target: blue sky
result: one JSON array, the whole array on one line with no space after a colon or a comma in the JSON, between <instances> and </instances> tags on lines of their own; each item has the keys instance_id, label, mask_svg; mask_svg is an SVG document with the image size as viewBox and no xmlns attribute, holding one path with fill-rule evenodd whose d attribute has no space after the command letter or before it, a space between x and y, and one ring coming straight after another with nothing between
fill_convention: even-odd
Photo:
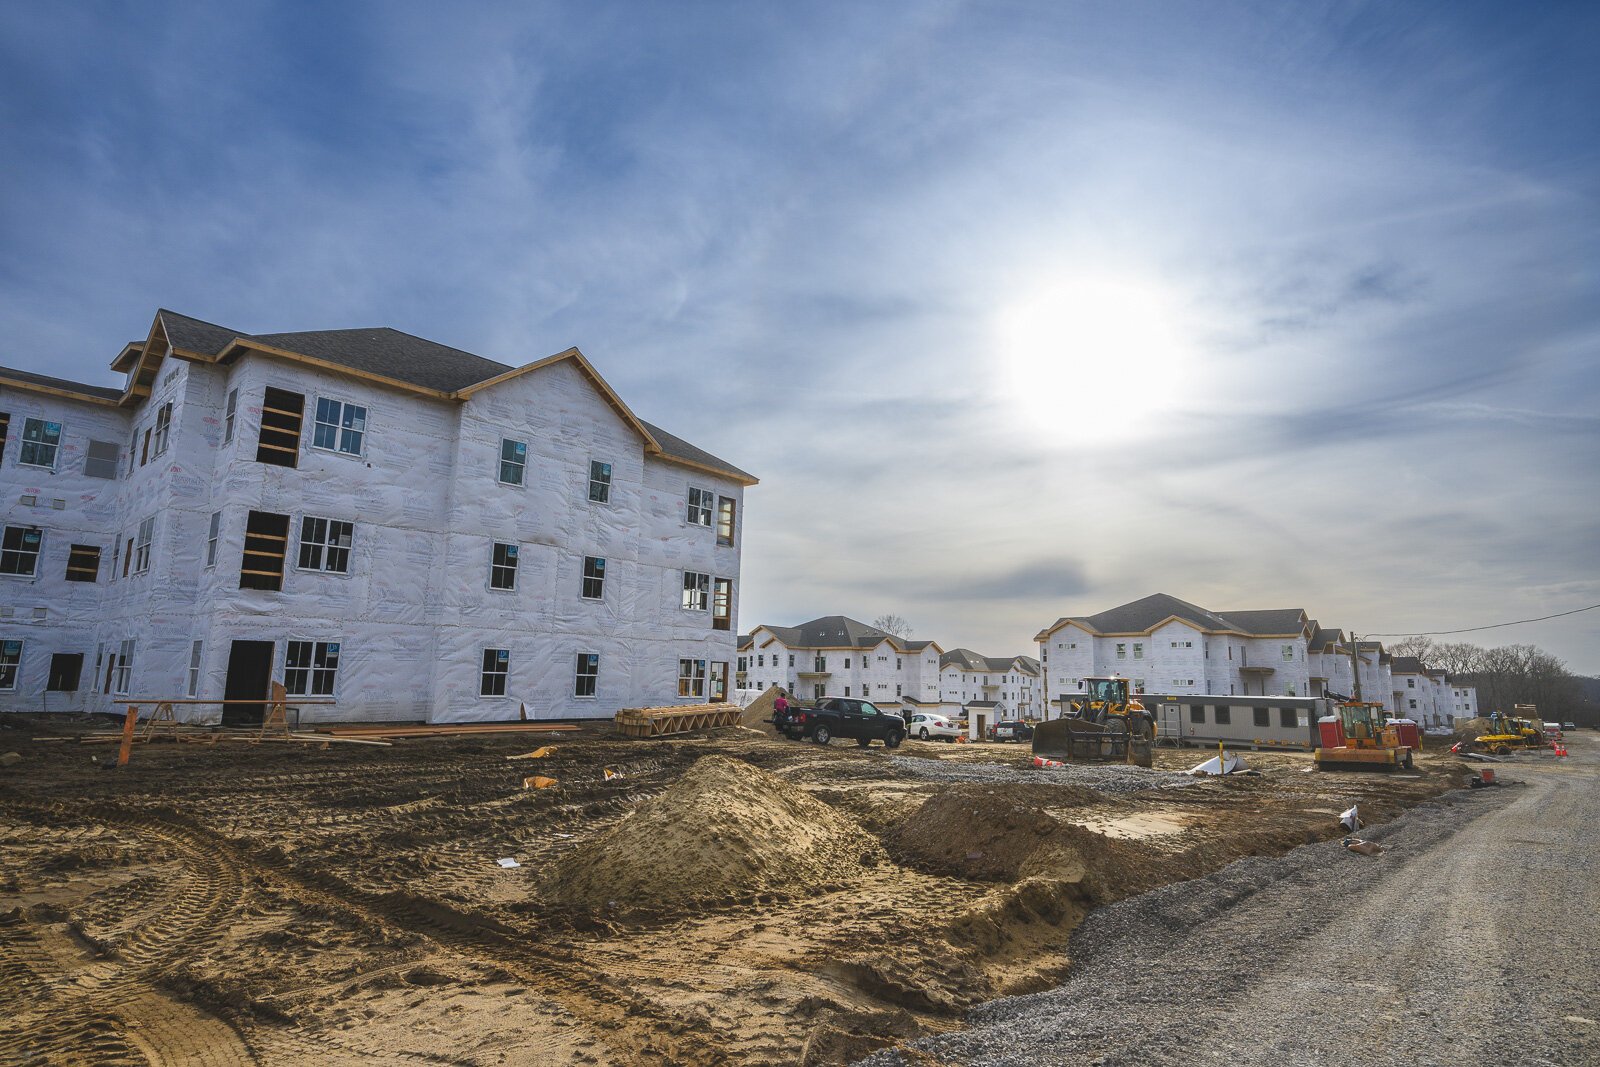
<instances>
[{"instance_id":1,"label":"blue sky","mask_svg":"<svg viewBox=\"0 0 1600 1067\"><path fill-rule=\"evenodd\" d=\"M158 305L258 333L386 324L515 364L578 344L641 415L761 476L748 497L741 626L894 611L946 646L1020 653L1041 625L1162 590L1215 609L1303 606L1326 624L1366 632L1452 629L1600 603L1600 9L1591 4L1041 3L959 4L52 4L0 8L2 363L101 383L121 342L142 335ZM1480 635L1481 642L1536 641L1584 672L1600 673L1600 613Z\"/></svg>"}]
</instances>

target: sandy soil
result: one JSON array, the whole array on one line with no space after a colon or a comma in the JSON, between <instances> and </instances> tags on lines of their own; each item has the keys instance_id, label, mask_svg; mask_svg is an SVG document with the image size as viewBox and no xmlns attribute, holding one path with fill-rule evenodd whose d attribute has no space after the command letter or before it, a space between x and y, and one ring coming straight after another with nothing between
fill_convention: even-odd
<instances>
[{"instance_id":1,"label":"sandy soil","mask_svg":"<svg viewBox=\"0 0 1600 1067\"><path fill-rule=\"evenodd\" d=\"M1073 769L1031 770L1025 746L906 743L898 756L1007 768L1012 781L944 782L906 773L885 750L792 743L743 728L679 740L620 741L596 726L566 735L412 739L391 747L163 743L138 747L127 770L102 772L115 748L79 744L70 723L0 717L0 749L23 755L0 779L0 1062L130 1064L692 1064L841 1064L882 1046L954 1028L973 1003L1056 985L1067 972L1066 939L1090 908L1210 872L1243 855L1277 855L1305 842L1341 835L1334 814L1355 802L1374 823L1460 783L1460 765L1439 753L1424 754L1414 775L1308 773L1309 757L1277 753L1245 756L1262 775L1108 796L1075 782ZM1157 768L1185 769L1206 756L1195 751L1157 753ZM505 759L546 743L557 749L537 762ZM558 780L547 790L522 787L534 773Z\"/></svg>"}]
</instances>

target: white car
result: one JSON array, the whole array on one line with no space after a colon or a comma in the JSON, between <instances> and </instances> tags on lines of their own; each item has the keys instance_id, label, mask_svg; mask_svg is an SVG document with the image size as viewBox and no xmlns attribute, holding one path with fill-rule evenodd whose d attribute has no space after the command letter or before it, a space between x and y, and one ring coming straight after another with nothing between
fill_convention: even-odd
<instances>
[{"instance_id":1,"label":"white car","mask_svg":"<svg viewBox=\"0 0 1600 1067\"><path fill-rule=\"evenodd\" d=\"M946 717L927 713L917 713L912 716L908 725L909 738L923 740L939 739L952 742L957 738L964 735L964 730Z\"/></svg>"}]
</instances>

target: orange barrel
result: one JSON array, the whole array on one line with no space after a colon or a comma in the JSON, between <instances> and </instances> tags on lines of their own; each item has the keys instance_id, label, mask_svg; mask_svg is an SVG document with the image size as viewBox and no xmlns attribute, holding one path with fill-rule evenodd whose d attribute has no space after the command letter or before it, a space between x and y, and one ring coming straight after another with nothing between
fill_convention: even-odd
<instances>
[{"instance_id":1,"label":"orange barrel","mask_svg":"<svg viewBox=\"0 0 1600 1067\"><path fill-rule=\"evenodd\" d=\"M1486 784L1493 784L1495 780L1495 773L1493 769L1485 768L1480 773L1481 780Z\"/></svg>"}]
</instances>

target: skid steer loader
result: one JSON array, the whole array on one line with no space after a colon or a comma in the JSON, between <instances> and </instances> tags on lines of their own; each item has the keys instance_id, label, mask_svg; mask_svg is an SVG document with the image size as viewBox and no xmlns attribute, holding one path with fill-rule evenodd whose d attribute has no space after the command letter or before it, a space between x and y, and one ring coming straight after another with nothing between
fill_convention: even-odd
<instances>
[{"instance_id":1,"label":"skid steer loader","mask_svg":"<svg viewBox=\"0 0 1600 1067\"><path fill-rule=\"evenodd\" d=\"M1066 713L1060 718L1039 723L1035 728L1032 751L1037 756L1071 762L1119 762L1148 767L1152 766L1152 746L1156 733L1155 718L1136 697L1130 697L1128 679L1117 677L1085 679L1085 695L1068 701Z\"/></svg>"}]
</instances>

